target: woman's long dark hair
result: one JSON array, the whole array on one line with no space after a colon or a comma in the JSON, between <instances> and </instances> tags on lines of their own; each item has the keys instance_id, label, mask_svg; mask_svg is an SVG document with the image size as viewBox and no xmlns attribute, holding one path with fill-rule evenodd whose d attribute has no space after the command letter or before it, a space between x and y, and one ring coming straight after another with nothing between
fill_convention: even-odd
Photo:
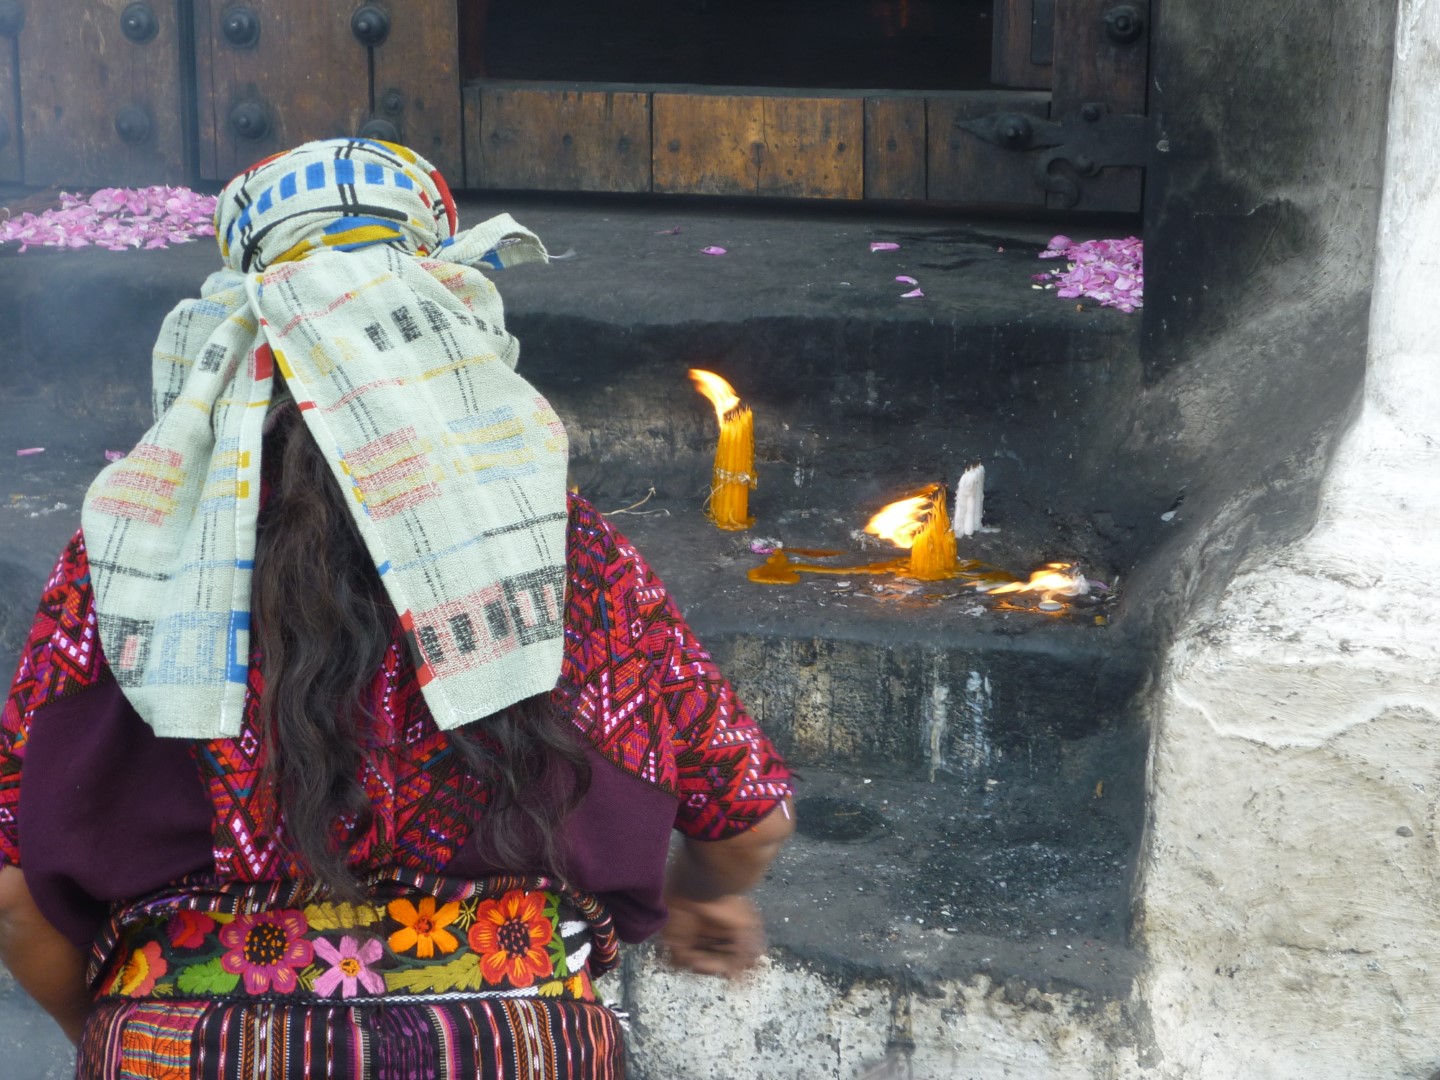
<instances>
[{"instance_id":1,"label":"woman's long dark hair","mask_svg":"<svg viewBox=\"0 0 1440 1080\"><path fill-rule=\"evenodd\" d=\"M363 725L373 720L366 700L391 639L397 617L330 469L293 402L278 407L265 437L264 458L269 494L260 516L252 591L252 623L265 689L259 703L267 742L267 774L276 791L288 850L339 899L359 899L359 885L348 865L343 836L361 834L374 817L361 780ZM540 695L449 734L459 762L489 798L472 801L472 841L495 870L565 874L558 828L589 787L588 763L573 725L553 707L549 695Z\"/></svg>"}]
</instances>

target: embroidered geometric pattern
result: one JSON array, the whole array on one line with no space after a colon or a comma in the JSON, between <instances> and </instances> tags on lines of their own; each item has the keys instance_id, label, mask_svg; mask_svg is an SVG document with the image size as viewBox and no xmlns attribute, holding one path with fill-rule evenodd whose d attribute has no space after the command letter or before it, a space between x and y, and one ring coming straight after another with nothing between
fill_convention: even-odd
<instances>
[{"instance_id":1,"label":"embroidered geometric pattern","mask_svg":"<svg viewBox=\"0 0 1440 1080\"><path fill-rule=\"evenodd\" d=\"M66 547L46 585L0 717L0 864L20 864L18 810L21 773L31 718L37 707L96 683L108 672L99 642L83 537L78 532Z\"/></svg>"},{"instance_id":2,"label":"embroidered geometric pattern","mask_svg":"<svg viewBox=\"0 0 1440 1080\"><path fill-rule=\"evenodd\" d=\"M586 501L571 495L565 598L565 653L555 703L609 762L678 799L677 829L701 839L720 839L751 828L791 792L790 773L686 624L663 586L633 547ZM339 833L353 870L362 874L396 867L421 872L441 871L468 839L473 808L488 801L488 793L462 766L430 713L402 634L396 633L372 685L361 780L373 810L366 828L342 821ZM28 719L39 704L101 678L106 669L97 641L83 538L77 533L52 578L6 707L0 741L0 861L19 862L19 841L14 819ZM258 882L298 876L302 870L287 853L273 791L264 781L264 744L258 704L264 689L256 656L251 657L242 730L237 737L195 742L191 748L213 807L213 841L217 875L223 880Z\"/></svg>"},{"instance_id":3,"label":"embroidered geometric pattern","mask_svg":"<svg viewBox=\"0 0 1440 1080\"><path fill-rule=\"evenodd\" d=\"M259 1007L247 1002L166 999L163 1008L150 1001L101 1001L93 1010L77 1053L78 1074L94 1080L134 1080L139 1077L167 1077L176 1080L232 1080L236 1077L372 1080L473 1080L477 1077L503 1077L518 1080L617 1080L625 1075L623 1037L616 1014L602 1004L542 997L513 1000L484 998L415 1003L315 1007L303 1004Z\"/></svg>"},{"instance_id":4,"label":"embroidered geometric pattern","mask_svg":"<svg viewBox=\"0 0 1440 1080\"><path fill-rule=\"evenodd\" d=\"M685 834L713 841L747 830L792 792L789 771L684 620L664 586L635 549L588 503L572 498L565 658L558 693L590 740L615 765L681 799L676 827Z\"/></svg>"}]
</instances>

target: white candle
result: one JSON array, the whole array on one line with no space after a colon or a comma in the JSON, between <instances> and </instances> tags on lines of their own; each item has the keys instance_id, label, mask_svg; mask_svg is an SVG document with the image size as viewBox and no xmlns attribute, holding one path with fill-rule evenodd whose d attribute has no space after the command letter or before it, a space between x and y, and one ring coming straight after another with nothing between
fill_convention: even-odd
<instances>
[{"instance_id":1,"label":"white candle","mask_svg":"<svg viewBox=\"0 0 1440 1080\"><path fill-rule=\"evenodd\" d=\"M984 479L985 473L983 465L977 464L968 468L958 480L953 519L954 534L958 537L970 537L981 528L983 512Z\"/></svg>"}]
</instances>

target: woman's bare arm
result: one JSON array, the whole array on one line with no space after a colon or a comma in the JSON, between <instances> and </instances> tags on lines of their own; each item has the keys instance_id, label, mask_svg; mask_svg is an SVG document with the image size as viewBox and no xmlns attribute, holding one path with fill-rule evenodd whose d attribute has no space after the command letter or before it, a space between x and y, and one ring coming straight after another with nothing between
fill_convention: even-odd
<instances>
[{"instance_id":1,"label":"woman's bare arm","mask_svg":"<svg viewBox=\"0 0 1440 1080\"><path fill-rule=\"evenodd\" d=\"M671 915L662 935L671 963L683 970L734 977L751 968L764 950L763 922L753 902L745 894L756 885L794 829L794 813L790 799L749 830L718 842L687 839L672 863L667 877L666 900Z\"/></svg>"},{"instance_id":2,"label":"woman's bare arm","mask_svg":"<svg viewBox=\"0 0 1440 1080\"><path fill-rule=\"evenodd\" d=\"M20 868L7 865L0 867L0 961L13 974L17 981L57 1022L73 1043L78 1041L92 1004L84 980L85 959L81 951L47 922L34 902Z\"/></svg>"}]
</instances>

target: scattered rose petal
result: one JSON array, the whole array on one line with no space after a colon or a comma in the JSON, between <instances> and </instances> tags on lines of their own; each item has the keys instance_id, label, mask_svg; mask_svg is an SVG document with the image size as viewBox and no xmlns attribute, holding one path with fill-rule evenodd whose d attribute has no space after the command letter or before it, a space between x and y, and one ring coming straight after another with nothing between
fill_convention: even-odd
<instances>
[{"instance_id":1,"label":"scattered rose petal","mask_svg":"<svg viewBox=\"0 0 1440 1080\"><path fill-rule=\"evenodd\" d=\"M1055 235L1039 257L1045 259L1066 259L1066 269L1032 275L1032 282L1044 282L1044 288L1054 288L1057 296L1069 299L1084 297L1098 301L1101 307L1112 307L1128 314L1143 307L1143 242L1134 236L1119 240L1094 240L1077 243L1067 236Z\"/></svg>"},{"instance_id":2,"label":"scattered rose petal","mask_svg":"<svg viewBox=\"0 0 1440 1080\"><path fill-rule=\"evenodd\" d=\"M16 456L20 457L37 455L43 453L45 449L44 447L31 447L33 448L17 449Z\"/></svg>"},{"instance_id":3,"label":"scattered rose petal","mask_svg":"<svg viewBox=\"0 0 1440 1080\"><path fill-rule=\"evenodd\" d=\"M202 195L183 187L154 186L140 189L103 188L86 198L76 194L60 192L60 206L38 214L27 212L0 222L0 243L19 242L21 253L36 246L79 248L93 246L116 251L137 248L163 248L173 243L186 243L198 237L214 235L215 197Z\"/></svg>"},{"instance_id":4,"label":"scattered rose petal","mask_svg":"<svg viewBox=\"0 0 1440 1080\"><path fill-rule=\"evenodd\" d=\"M919 298L925 295L920 288L916 288L908 292L901 294L901 298Z\"/></svg>"},{"instance_id":5,"label":"scattered rose petal","mask_svg":"<svg viewBox=\"0 0 1440 1080\"><path fill-rule=\"evenodd\" d=\"M110 462L114 462L124 459L127 455L125 451L111 450L105 450L104 455L105 459Z\"/></svg>"},{"instance_id":6,"label":"scattered rose petal","mask_svg":"<svg viewBox=\"0 0 1440 1080\"><path fill-rule=\"evenodd\" d=\"M666 229L658 230L655 235L676 235L680 234L682 230L680 226L676 226Z\"/></svg>"},{"instance_id":7,"label":"scattered rose petal","mask_svg":"<svg viewBox=\"0 0 1440 1080\"><path fill-rule=\"evenodd\" d=\"M869 246L871 252L899 250L900 246L898 243L891 242L871 242Z\"/></svg>"},{"instance_id":8,"label":"scattered rose petal","mask_svg":"<svg viewBox=\"0 0 1440 1080\"><path fill-rule=\"evenodd\" d=\"M913 285L918 285L918 281L913 277L906 275L897 275L894 279L896 282Z\"/></svg>"},{"instance_id":9,"label":"scattered rose petal","mask_svg":"<svg viewBox=\"0 0 1440 1080\"><path fill-rule=\"evenodd\" d=\"M777 539L762 538L750 541L750 551L755 554L771 554L783 548L783 543Z\"/></svg>"},{"instance_id":10,"label":"scattered rose petal","mask_svg":"<svg viewBox=\"0 0 1440 1080\"><path fill-rule=\"evenodd\" d=\"M1003 246L996 246L996 253L1004 253L1005 249Z\"/></svg>"},{"instance_id":11,"label":"scattered rose petal","mask_svg":"<svg viewBox=\"0 0 1440 1080\"><path fill-rule=\"evenodd\" d=\"M701 249L701 253L714 256L721 256L727 253L726 248L715 246L708 246Z\"/></svg>"}]
</instances>

